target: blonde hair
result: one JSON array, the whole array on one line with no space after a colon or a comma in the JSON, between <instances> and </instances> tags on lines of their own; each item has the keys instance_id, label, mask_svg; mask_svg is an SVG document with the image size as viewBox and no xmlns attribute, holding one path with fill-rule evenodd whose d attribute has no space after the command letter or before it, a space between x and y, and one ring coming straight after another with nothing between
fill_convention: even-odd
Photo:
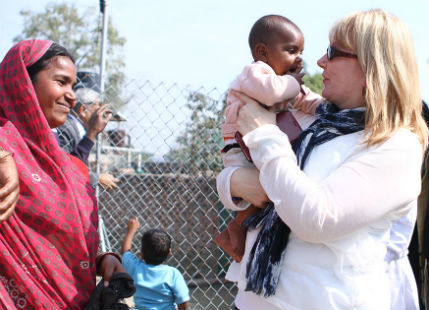
<instances>
[{"instance_id":1,"label":"blonde hair","mask_svg":"<svg viewBox=\"0 0 429 310\"><path fill-rule=\"evenodd\" d=\"M358 55L358 60L365 75L366 83L365 97L366 103L366 110L365 129L368 145L374 145L384 141L394 134L400 128L407 128L416 134L424 149L427 147L428 129L422 115L422 105L417 64L411 34L406 24L397 17L382 10L377 9L364 12L357 12L343 18L331 29L329 37L331 42L335 42L337 46L353 51Z\"/></svg>"}]
</instances>

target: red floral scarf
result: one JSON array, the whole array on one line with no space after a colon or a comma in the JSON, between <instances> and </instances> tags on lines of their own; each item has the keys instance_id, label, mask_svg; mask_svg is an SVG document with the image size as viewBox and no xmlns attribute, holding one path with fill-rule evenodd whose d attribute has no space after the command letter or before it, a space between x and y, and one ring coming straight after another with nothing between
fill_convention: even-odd
<instances>
[{"instance_id":1,"label":"red floral scarf","mask_svg":"<svg viewBox=\"0 0 429 310\"><path fill-rule=\"evenodd\" d=\"M17 44L8 52L0 66L0 145L6 150L12 152L18 169L20 181L20 198L14 212L8 220L0 224L0 309L81 309L88 302L90 295L95 287L95 258L98 246L97 223L97 207L93 191L85 178L72 162L65 152L60 149L39 105L33 86L26 69L30 65L36 62L47 50L53 42L37 40L27 40Z\"/></svg>"}]
</instances>

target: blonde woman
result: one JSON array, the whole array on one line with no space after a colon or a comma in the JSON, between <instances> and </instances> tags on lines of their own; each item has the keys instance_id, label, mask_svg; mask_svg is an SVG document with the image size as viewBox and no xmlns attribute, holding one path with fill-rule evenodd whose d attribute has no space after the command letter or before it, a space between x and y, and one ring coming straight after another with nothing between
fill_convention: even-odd
<instances>
[{"instance_id":1,"label":"blonde woman","mask_svg":"<svg viewBox=\"0 0 429 310\"><path fill-rule=\"evenodd\" d=\"M320 105L316 113L316 120L300 137L293 150L286 137L275 124L275 116L247 97L240 96L245 104L239 111L238 125L257 168L224 169L218 177L230 180L230 185L219 189L228 192L226 197L240 197L256 205L262 205L269 200L273 202L273 208L267 207L264 217L250 222L249 227L256 227L248 232L244 257L241 263L232 263L226 278L238 283L238 293L235 300L235 308L242 310L261 310L369 309L386 310L391 309L391 290L385 260L392 225L415 210L417 197L420 191L420 169L423 152L427 144L428 130L421 116L421 102L416 61L411 36L406 25L396 17L381 10L353 13L339 21L330 32L330 44L326 53L317 63L323 69L324 87L322 94L328 102ZM291 230L287 249L279 254L276 247L265 248L266 239L281 231L281 223L287 224Z\"/></svg>"}]
</instances>

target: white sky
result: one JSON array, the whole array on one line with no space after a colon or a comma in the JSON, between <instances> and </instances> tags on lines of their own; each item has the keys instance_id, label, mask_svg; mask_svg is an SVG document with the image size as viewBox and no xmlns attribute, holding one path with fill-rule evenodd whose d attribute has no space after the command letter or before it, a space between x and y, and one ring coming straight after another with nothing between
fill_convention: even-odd
<instances>
[{"instance_id":1,"label":"white sky","mask_svg":"<svg viewBox=\"0 0 429 310\"><path fill-rule=\"evenodd\" d=\"M247 63L251 61L250 53L247 44L248 33L253 23L261 16L272 13L283 15L294 21L304 31L305 41L304 59L311 73L320 72L316 64L317 59L324 53L328 44L328 31L335 21L350 12L372 8L382 8L397 15L407 22L413 34L420 71L423 97L429 100L429 0L367 0L351 1L325 0L299 1L269 0L155 0L107 0L108 12L121 35L128 39L124 50L127 77L131 78L148 79L154 82L178 83L180 85L204 86L208 89L215 87L222 91L226 90L229 84ZM34 11L43 11L47 1L39 0L0 0L0 60L12 45L12 38L21 32L23 20L19 14L21 9L30 9ZM82 10L92 6L98 8L99 0L74 0L75 5ZM65 1L55 0L50 2L61 3Z\"/></svg>"}]
</instances>

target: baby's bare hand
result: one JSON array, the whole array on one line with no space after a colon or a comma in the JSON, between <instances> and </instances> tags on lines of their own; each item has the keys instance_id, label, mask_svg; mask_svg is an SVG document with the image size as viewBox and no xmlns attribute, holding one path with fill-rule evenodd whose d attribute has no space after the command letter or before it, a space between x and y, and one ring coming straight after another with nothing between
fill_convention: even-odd
<instances>
[{"instance_id":1,"label":"baby's bare hand","mask_svg":"<svg viewBox=\"0 0 429 310\"><path fill-rule=\"evenodd\" d=\"M298 72L289 73L287 74L293 76L298 82L301 86L302 85L304 84L303 80L302 80L305 74L305 73L301 71L296 71Z\"/></svg>"},{"instance_id":2,"label":"baby's bare hand","mask_svg":"<svg viewBox=\"0 0 429 310\"><path fill-rule=\"evenodd\" d=\"M267 109L270 111L275 113L279 113L288 110L289 106L289 101L286 101L285 99L285 101L277 103Z\"/></svg>"}]
</instances>

